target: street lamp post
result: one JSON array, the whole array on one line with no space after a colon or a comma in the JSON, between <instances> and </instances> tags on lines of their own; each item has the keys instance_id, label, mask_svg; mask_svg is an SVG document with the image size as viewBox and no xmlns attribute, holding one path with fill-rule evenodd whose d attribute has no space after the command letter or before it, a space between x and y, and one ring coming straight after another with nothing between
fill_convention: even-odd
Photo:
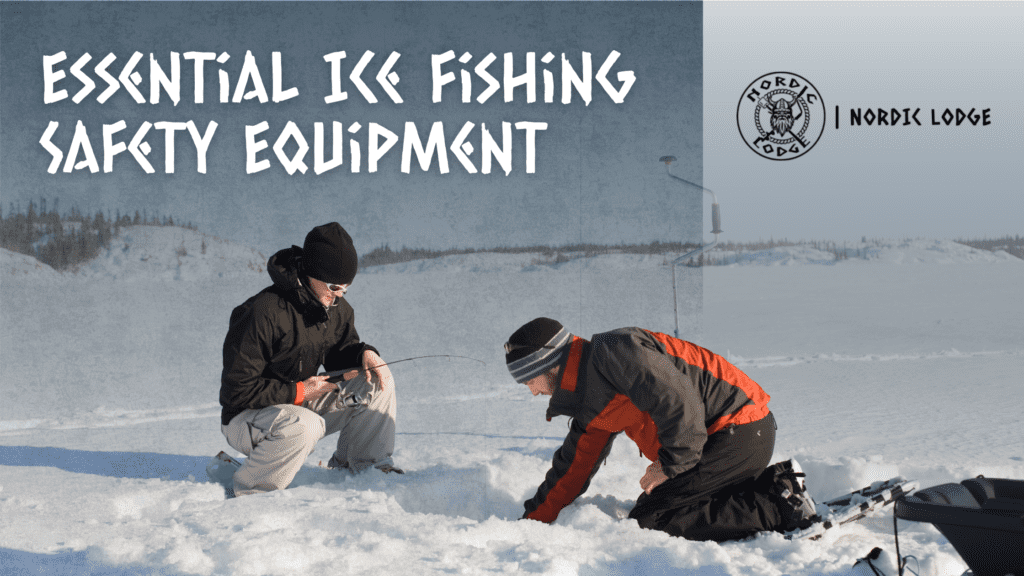
<instances>
[{"instance_id":1,"label":"street lamp post","mask_svg":"<svg viewBox=\"0 0 1024 576\"><path fill-rule=\"evenodd\" d=\"M673 304L675 319L675 337L679 337L678 305L675 268L677 264L687 261L702 254L718 244L718 235L722 233L721 226L720 209L715 192L673 174L671 170L671 163L677 159L672 156L663 156L658 161L666 163L666 172L671 178L709 194L712 198L712 233L714 237L713 241L679 257L672 262L671 267L672 272Z\"/></svg>"}]
</instances>

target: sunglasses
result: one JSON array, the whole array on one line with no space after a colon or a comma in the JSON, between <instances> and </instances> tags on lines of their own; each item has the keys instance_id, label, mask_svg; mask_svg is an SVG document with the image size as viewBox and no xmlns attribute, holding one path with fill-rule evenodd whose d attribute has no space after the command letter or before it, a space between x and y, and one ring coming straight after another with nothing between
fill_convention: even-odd
<instances>
[{"instance_id":1,"label":"sunglasses","mask_svg":"<svg viewBox=\"0 0 1024 576\"><path fill-rule=\"evenodd\" d=\"M347 293L348 289L345 285L325 283L328 290L332 292L340 292L343 297Z\"/></svg>"}]
</instances>

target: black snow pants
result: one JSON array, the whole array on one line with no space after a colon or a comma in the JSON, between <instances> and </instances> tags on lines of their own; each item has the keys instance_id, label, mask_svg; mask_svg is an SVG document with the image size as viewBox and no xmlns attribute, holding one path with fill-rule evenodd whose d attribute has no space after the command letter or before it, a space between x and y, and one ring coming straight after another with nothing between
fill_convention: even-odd
<instances>
[{"instance_id":1,"label":"black snow pants","mask_svg":"<svg viewBox=\"0 0 1024 576\"><path fill-rule=\"evenodd\" d=\"M759 532L780 529L783 525L776 498L769 493L775 482L774 468L767 468L773 454L776 426L774 416L770 413L759 421L726 428L708 437L701 459L695 467L662 483L649 494L642 493L630 514L644 528L659 530L687 539L723 541L744 538Z\"/></svg>"}]
</instances>

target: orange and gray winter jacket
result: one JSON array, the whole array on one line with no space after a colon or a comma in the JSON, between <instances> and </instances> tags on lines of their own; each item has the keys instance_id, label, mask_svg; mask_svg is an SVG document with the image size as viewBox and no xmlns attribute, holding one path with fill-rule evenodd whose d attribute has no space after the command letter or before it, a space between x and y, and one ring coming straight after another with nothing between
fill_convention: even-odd
<instances>
[{"instance_id":1,"label":"orange and gray winter jacket","mask_svg":"<svg viewBox=\"0 0 1024 576\"><path fill-rule=\"evenodd\" d=\"M553 393L547 413L548 420L561 415L571 417L570 431L560 449L555 452L552 466L534 497L526 502L524 517L552 523L562 509L586 491L593 476L610 451L615 436L622 431L637 444L642 454L652 461L659 461L669 479L694 467L700 459L707 437L730 426L758 421L768 414L769 396L751 379L722 357L692 343L638 328L624 328L594 335L591 342L574 337L558 388Z\"/></svg>"}]
</instances>

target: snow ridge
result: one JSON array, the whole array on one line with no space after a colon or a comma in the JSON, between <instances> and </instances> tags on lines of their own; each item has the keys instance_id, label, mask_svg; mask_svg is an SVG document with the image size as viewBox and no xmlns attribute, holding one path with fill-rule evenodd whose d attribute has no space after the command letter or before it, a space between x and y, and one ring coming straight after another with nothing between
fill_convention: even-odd
<instances>
[{"instance_id":1,"label":"snow ridge","mask_svg":"<svg viewBox=\"0 0 1024 576\"><path fill-rule=\"evenodd\" d=\"M742 368L755 367L760 368L790 366L805 364L828 362L876 362L932 360L938 359L991 358L1024 356L1024 348L1016 350L961 352L953 348L937 352L915 354L883 353L856 355L851 355L831 353L823 353L800 356L769 356L753 358L745 358L728 352L726 358L736 366Z\"/></svg>"},{"instance_id":2,"label":"snow ridge","mask_svg":"<svg viewBox=\"0 0 1024 576\"><path fill-rule=\"evenodd\" d=\"M802 265L851 265L867 262L875 262L893 264L912 264L1001 263L1020 263L1024 262L1003 250L991 251L974 248L948 240L907 239L896 241L892 240L849 243L844 243L837 251L846 257L838 260L835 254L805 245L779 247L751 252L716 250L709 251L707 258L718 265L736 266L741 265L783 266Z\"/></svg>"},{"instance_id":3,"label":"snow ridge","mask_svg":"<svg viewBox=\"0 0 1024 576\"><path fill-rule=\"evenodd\" d=\"M258 251L208 234L173 226L130 226L124 228L108 249L91 261L65 273L84 277L131 278L139 277L184 280L212 277L235 277L264 273L267 257ZM743 266L861 265L867 263L882 263L899 265L976 263L1024 265L1023 261L1003 251L988 252L947 240L910 240L851 243L842 247L848 258L837 260L835 254L805 245L789 246L749 252L712 249L706 257L715 265L732 267ZM671 253L651 255L612 253L586 257L584 253L559 253L560 258L538 253L508 254L481 252L360 268L361 274L455 272L527 272L551 269L572 271L609 267L627 268L648 264L668 265L682 254ZM52 276L60 273L28 256L0 248L0 278L30 275Z\"/></svg>"},{"instance_id":4,"label":"snow ridge","mask_svg":"<svg viewBox=\"0 0 1024 576\"><path fill-rule=\"evenodd\" d=\"M258 251L211 235L175 226L139 226L123 227L119 236L111 240L111 245L97 257L63 274L89 278L127 279L134 278L185 280L203 278L239 277L264 272L267 258ZM3 249L0 253L0 277L36 274L50 276L62 274L30 257Z\"/></svg>"}]
</instances>

